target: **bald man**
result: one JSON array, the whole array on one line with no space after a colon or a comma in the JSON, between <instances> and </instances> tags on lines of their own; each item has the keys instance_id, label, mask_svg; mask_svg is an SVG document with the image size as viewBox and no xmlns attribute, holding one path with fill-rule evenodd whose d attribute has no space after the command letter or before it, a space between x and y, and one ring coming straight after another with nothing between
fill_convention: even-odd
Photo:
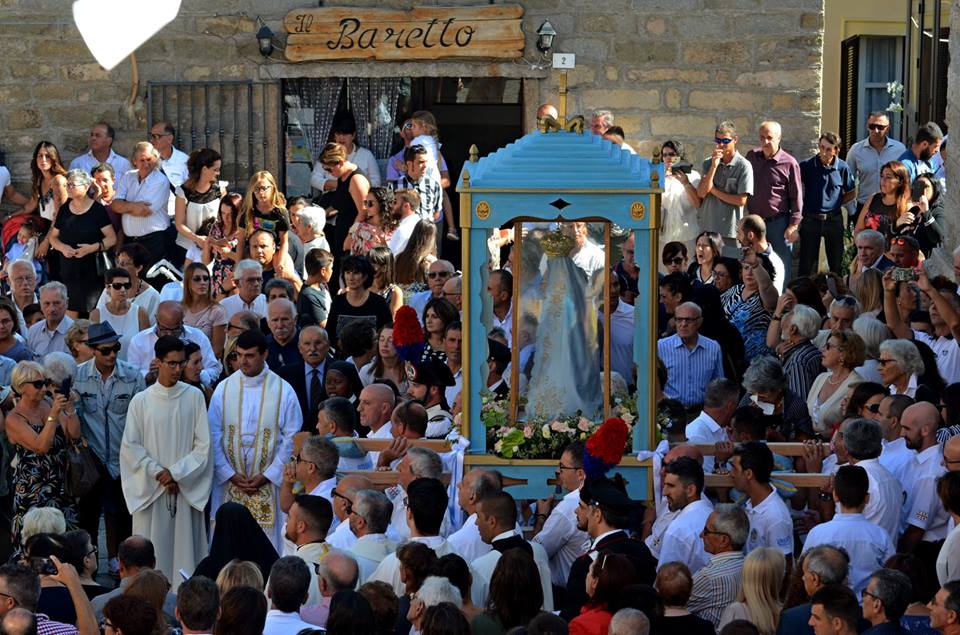
<instances>
[{"instance_id":1,"label":"bald man","mask_svg":"<svg viewBox=\"0 0 960 635\"><path fill-rule=\"evenodd\" d=\"M441 296L453 303L457 307L458 311L462 311L462 276L454 276L447 279L442 288Z\"/></svg>"},{"instance_id":2,"label":"bald man","mask_svg":"<svg viewBox=\"0 0 960 635\"><path fill-rule=\"evenodd\" d=\"M942 465L950 472L960 471L960 435L948 438L943 445Z\"/></svg>"},{"instance_id":3,"label":"bald man","mask_svg":"<svg viewBox=\"0 0 960 635\"><path fill-rule=\"evenodd\" d=\"M339 523L334 531L327 535L326 542L336 549L349 550L357 540L357 536L351 531L350 525L347 521L351 513L356 494L360 490L373 488L373 484L367 477L359 475L347 475L338 480L333 498L333 513Z\"/></svg>"},{"instance_id":4,"label":"bald man","mask_svg":"<svg viewBox=\"0 0 960 635\"><path fill-rule=\"evenodd\" d=\"M907 471L906 481L903 485L907 494L906 513L901 523L903 534L898 545L898 553L915 553L930 566L934 568L938 550L937 542L946 539L949 516L938 498L936 481L946 470L941 460L941 447L936 440L936 432L942 421L937 407L928 402L920 402L906 408L901 417L901 433L909 448L917 451L913 468Z\"/></svg>"},{"instance_id":5,"label":"bald man","mask_svg":"<svg viewBox=\"0 0 960 635\"><path fill-rule=\"evenodd\" d=\"M379 438L388 439L393 437L391 429L391 418L396 402L395 392L388 385L375 383L367 386L361 391L357 407L361 426L369 429L368 438Z\"/></svg>"},{"instance_id":6,"label":"bald man","mask_svg":"<svg viewBox=\"0 0 960 635\"><path fill-rule=\"evenodd\" d=\"M37 633L37 624L35 615L28 610L20 607L16 607L4 614L0 628L5 635L29 635Z\"/></svg>"},{"instance_id":7,"label":"bald man","mask_svg":"<svg viewBox=\"0 0 960 635\"><path fill-rule=\"evenodd\" d=\"M184 309L179 301L165 301L158 304L156 324L140 332L131 339L128 347L127 362L136 367L146 376L148 385L156 379L157 362L154 347L159 337L165 335L173 336L196 343L201 350L203 369L201 373L201 381L206 385L211 385L219 378L222 367L212 348L211 343L203 331L197 328L184 324Z\"/></svg>"},{"instance_id":8,"label":"bald man","mask_svg":"<svg viewBox=\"0 0 960 635\"><path fill-rule=\"evenodd\" d=\"M279 298L268 304L267 310L267 321L270 334L267 338L268 345L267 365L276 373L285 365L303 363L303 358L300 352L297 339L296 308L293 302L285 298Z\"/></svg>"},{"instance_id":9,"label":"bald man","mask_svg":"<svg viewBox=\"0 0 960 635\"><path fill-rule=\"evenodd\" d=\"M696 461L702 466L704 462L704 458L698 447L691 445L680 445L671 449L665 456L660 467L658 478L655 484L657 488L656 495L656 506L645 511L643 523L645 527L652 523L649 535L644 540L654 557L659 559L660 549L665 532L672 521L681 511L669 511L666 498L662 493L662 486L666 473L665 465L681 457L688 457Z\"/></svg>"},{"instance_id":10,"label":"bald man","mask_svg":"<svg viewBox=\"0 0 960 635\"><path fill-rule=\"evenodd\" d=\"M544 117L552 117L555 119L559 119L559 114L557 108L553 105L548 103L544 103L538 107L537 113L536 115L538 119Z\"/></svg>"}]
</instances>

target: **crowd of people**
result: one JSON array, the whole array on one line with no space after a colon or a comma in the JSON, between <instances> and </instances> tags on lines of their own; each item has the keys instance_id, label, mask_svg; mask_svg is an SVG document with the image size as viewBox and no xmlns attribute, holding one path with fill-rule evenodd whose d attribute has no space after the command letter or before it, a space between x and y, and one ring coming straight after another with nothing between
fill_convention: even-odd
<instances>
[{"instance_id":1,"label":"crowd of people","mask_svg":"<svg viewBox=\"0 0 960 635\"><path fill-rule=\"evenodd\" d=\"M960 388L960 300L955 282L926 266L944 246L942 175L936 174L943 135L934 123L920 128L909 150L888 137L888 115L872 113L867 137L840 159L837 136L823 133L817 155L800 163L781 148L779 124L763 123L757 148L741 156L733 124L718 124L714 152L697 173L676 140L661 144L666 169L656 377L661 444L650 451L653 498L646 507L627 495L624 480L597 469L605 429L565 447L557 464L557 497L515 501L498 470L478 466L456 475L456 462L422 440L456 437L462 380L462 278L442 251L459 240L435 118L422 110L401 124L399 150L382 171L372 153L356 144L353 117L338 116L311 178L316 198L285 197L274 174L256 171L241 191L220 180L221 157L214 149L177 150L173 126L158 121L127 160L113 150L114 129L102 121L91 129L88 152L65 166L55 145L42 140L33 154L30 196L18 192L0 167L2 199L17 207L3 225L5 298L0 299L0 402L3 418L0 512L9 519L8 563L0 567L0 632L108 635L357 633L642 635L675 631L738 635L960 632ZM492 256L503 248L502 266L487 275L488 393L502 399L510 394L511 345L518 344L521 384L537 385L537 319L514 299L513 265L508 229L490 240ZM642 382L633 363L635 300L641 290L633 236L626 236L610 276L612 382L629 392ZM559 226L578 280L604 275L604 254L584 222ZM610 111L597 111L590 130L630 150ZM538 246L548 233L537 227L523 243ZM848 229L857 253L845 265ZM822 238L829 270L818 272ZM357 439L381 440L374 452Z\"/></svg>"}]
</instances>

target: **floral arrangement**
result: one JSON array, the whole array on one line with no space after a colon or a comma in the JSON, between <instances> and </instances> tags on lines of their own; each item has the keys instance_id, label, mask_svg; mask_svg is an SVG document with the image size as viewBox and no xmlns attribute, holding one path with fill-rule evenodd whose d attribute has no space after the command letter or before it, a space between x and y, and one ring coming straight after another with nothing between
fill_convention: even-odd
<instances>
[{"instance_id":1,"label":"floral arrangement","mask_svg":"<svg viewBox=\"0 0 960 635\"><path fill-rule=\"evenodd\" d=\"M524 422L511 421L508 400L495 400L493 394L481 393L481 419L487 429L488 451L507 459L559 459L565 447L573 441L588 441L601 425L602 421L592 421L579 412L572 415L549 420L535 419ZM611 417L623 421L622 434L626 435L627 453L630 453L632 426L637 417L635 396L622 393L612 397ZM599 445L606 447L613 445L605 440L598 440ZM521 396L520 407L525 406L525 401ZM604 456L604 460L610 461L611 457ZM612 434L619 437L620 431Z\"/></svg>"}]
</instances>

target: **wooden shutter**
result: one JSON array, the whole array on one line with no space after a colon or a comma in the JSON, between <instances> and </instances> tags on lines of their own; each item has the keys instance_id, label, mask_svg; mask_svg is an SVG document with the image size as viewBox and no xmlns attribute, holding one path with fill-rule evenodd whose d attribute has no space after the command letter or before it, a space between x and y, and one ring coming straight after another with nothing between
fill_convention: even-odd
<instances>
[{"instance_id":1,"label":"wooden shutter","mask_svg":"<svg viewBox=\"0 0 960 635\"><path fill-rule=\"evenodd\" d=\"M841 71L840 94L840 136L843 147L848 150L856 141L857 127L859 80L859 60L860 36L854 36L841 42Z\"/></svg>"}]
</instances>

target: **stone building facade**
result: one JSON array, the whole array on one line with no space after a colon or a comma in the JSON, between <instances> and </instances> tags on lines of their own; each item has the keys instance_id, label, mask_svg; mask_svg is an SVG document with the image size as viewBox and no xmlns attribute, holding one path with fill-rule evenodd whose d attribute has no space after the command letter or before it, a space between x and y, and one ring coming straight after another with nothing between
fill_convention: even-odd
<instances>
[{"instance_id":1,"label":"stone building facade","mask_svg":"<svg viewBox=\"0 0 960 635\"><path fill-rule=\"evenodd\" d=\"M757 124L768 117L783 122L785 148L803 158L814 150L820 130L823 0L609 0L601 5L583 0L522 0L527 59L536 58L535 31L545 18L558 30L554 51L576 53L577 67L570 74L570 112L587 114L598 107L612 109L632 145L647 156L664 138L676 138L688 143L688 158L696 164L708 153L715 123L722 118L731 119L739 126L744 149L755 145ZM185 0L177 19L137 51L138 84L132 85L129 61L107 73L93 60L78 34L65 0L0 0L0 148L19 188L26 192L31 151L41 138L55 142L67 160L84 151L90 124L105 119L119 131L115 149L127 155L135 142L144 138L148 122L147 81L216 82L251 79L266 83L267 92L283 77L362 77L404 75L415 77L502 77L523 79L524 129L532 129L536 104L557 99L557 72L522 62L380 62L288 63L278 51L268 60L260 55L255 37L258 16L282 38L282 20L289 10L317 6L309 0ZM281 138L270 138L258 151L266 168L275 170L283 151ZM409 0L336 0L323 5L410 8ZM269 91L262 102L266 119L278 116L276 96ZM444 0L445 5L467 6L485 3ZM181 136L177 145L189 150L191 144Z\"/></svg>"}]
</instances>

